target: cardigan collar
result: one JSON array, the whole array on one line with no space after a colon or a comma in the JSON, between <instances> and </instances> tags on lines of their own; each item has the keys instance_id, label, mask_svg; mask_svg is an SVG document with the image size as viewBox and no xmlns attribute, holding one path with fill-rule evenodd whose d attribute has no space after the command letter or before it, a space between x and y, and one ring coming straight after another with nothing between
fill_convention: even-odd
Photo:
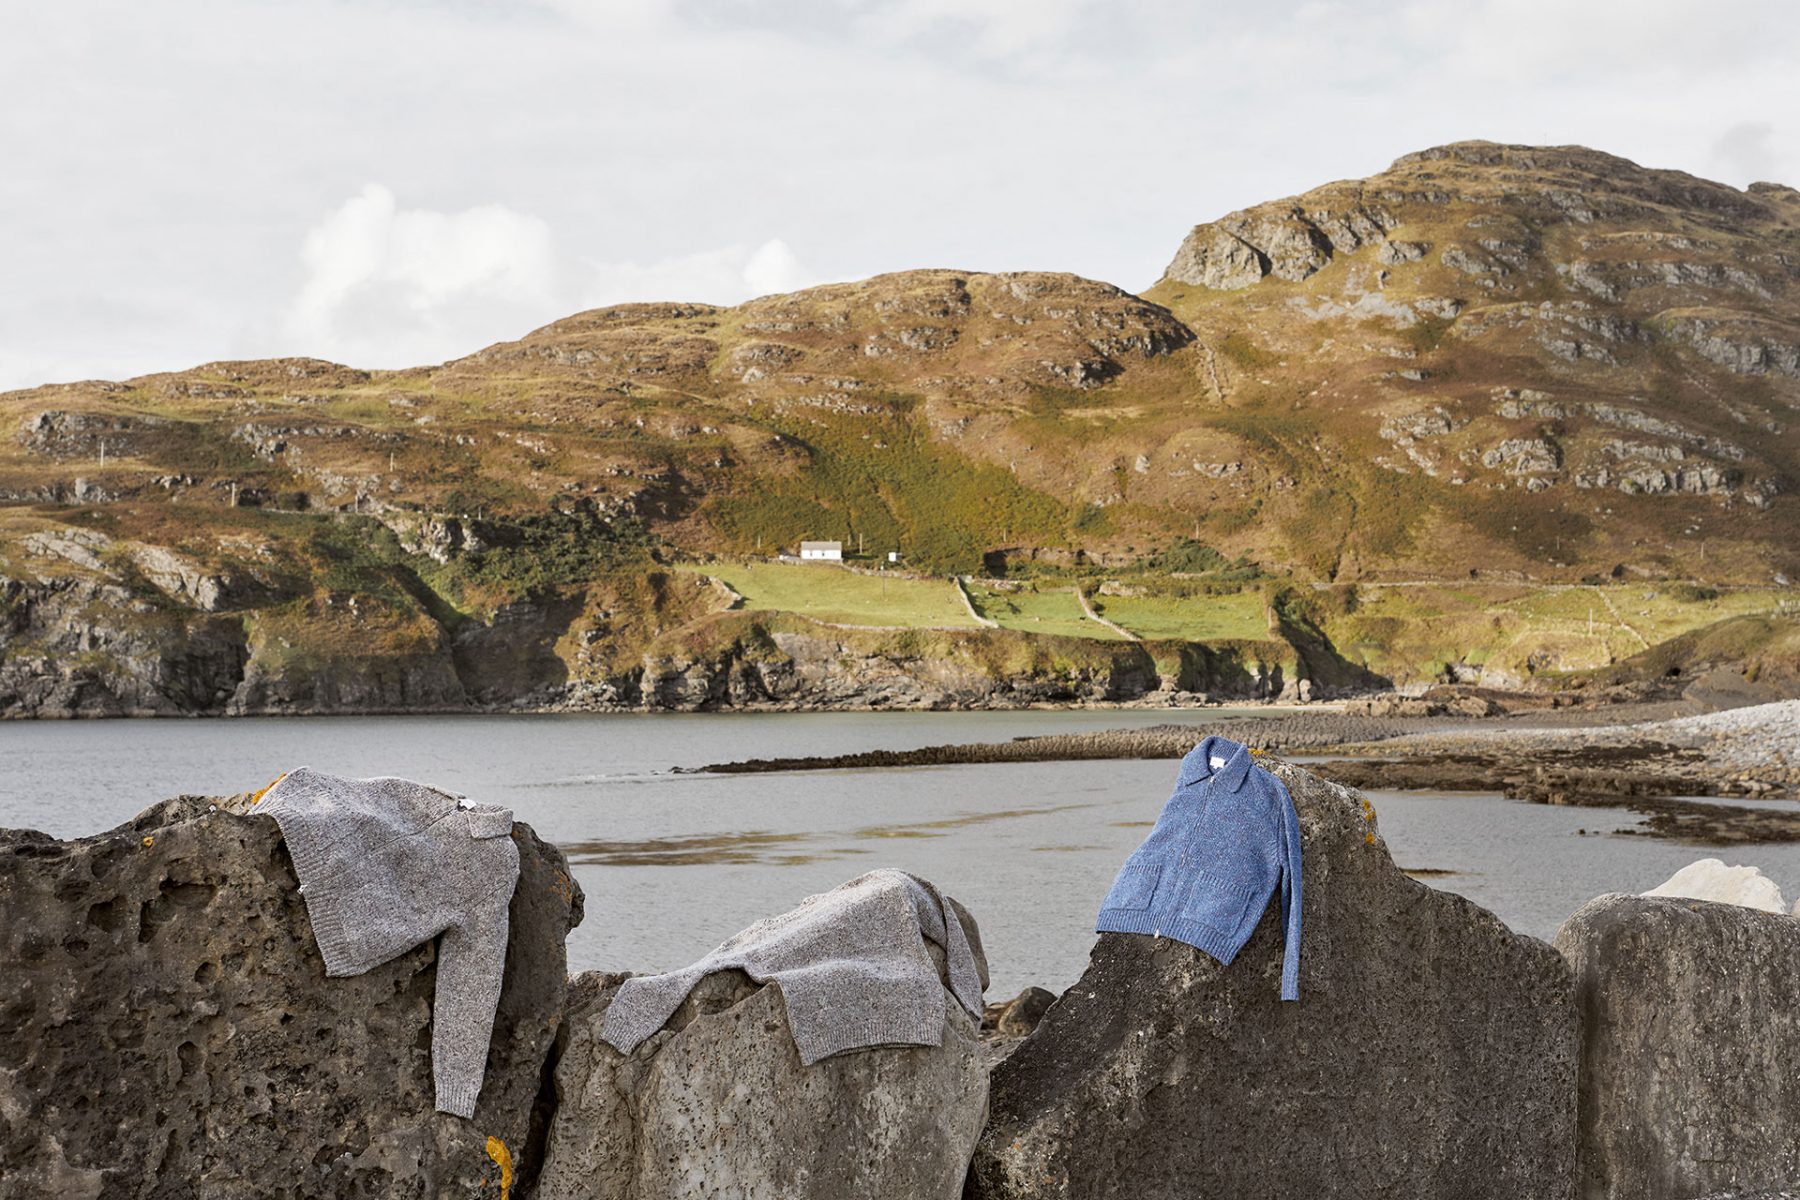
<instances>
[{"instance_id":1,"label":"cardigan collar","mask_svg":"<svg viewBox=\"0 0 1800 1200\"><path fill-rule=\"evenodd\" d=\"M1240 743L1219 736L1207 736L1184 757L1177 782L1178 789L1202 782L1212 781L1234 792L1240 790L1249 774L1252 763L1248 749ZM1223 765L1215 768L1212 763L1215 758L1223 761Z\"/></svg>"}]
</instances>

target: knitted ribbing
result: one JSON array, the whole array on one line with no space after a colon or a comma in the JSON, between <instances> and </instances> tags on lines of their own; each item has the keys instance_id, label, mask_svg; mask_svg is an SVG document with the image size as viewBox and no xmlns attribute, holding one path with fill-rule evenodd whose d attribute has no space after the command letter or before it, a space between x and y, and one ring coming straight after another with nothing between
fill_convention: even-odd
<instances>
[{"instance_id":1,"label":"knitted ribbing","mask_svg":"<svg viewBox=\"0 0 1800 1200\"><path fill-rule=\"evenodd\" d=\"M943 983L925 944L926 938L944 948L950 991L967 1011L979 1018L986 979L974 923L930 883L896 870L877 870L806 900L789 912L757 922L687 968L661 975L633 977L623 984L605 1014L601 1037L626 1054L662 1027L701 978L718 971L739 969L757 981L779 984L797 1050L804 1065L847 1050L878 1045L940 1045L944 1021Z\"/></svg>"},{"instance_id":2,"label":"knitted ribbing","mask_svg":"<svg viewBox=\"0 0 1800 1200\"><path fill-rule=\"evenodd\" d=\"M300 767L270 787L252 811L273 817L281 829L328 977L356 976L441 934L432 1018L432 1060L437 1109L470 1118L484 1075L494 1016L500 995L509 930L508 909L519 871L519 853L511 837L512 814L500 806L461 804L455 796L401 778L344 779Z\"/></svg>"},{"instance_id":3,"label":"knitted ribbing","mask_svg":"<svg viewBox=\"0 0 1800 1200\"><path fill-rule=\"evenodd\" d=\"M1301 841L1291 797L1278 779L1252 762L1245 746L1225 738L1207 737L1184 758L1175 789L1147 840L1127 859L1102 905L1096 931L1136 933L1170 937L1196 947L1228 966L1253 933L1278 885L1281 889L1286 941L1280 997L1297 1001L1301 929Z\"/></svg>"}]
</instances>

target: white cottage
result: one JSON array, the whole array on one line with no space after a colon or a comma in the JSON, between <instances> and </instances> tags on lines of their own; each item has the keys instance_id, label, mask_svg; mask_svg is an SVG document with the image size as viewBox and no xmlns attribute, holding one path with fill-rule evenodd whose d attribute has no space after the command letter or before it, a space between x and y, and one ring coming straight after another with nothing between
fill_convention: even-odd
<instances>
[{"instance_id":1,"label":"white cottage","mask_svg":"<svg viewBox=\"0 0 1800 1200\"><path fill-rule=\"evenodd\" d=\"M842 543L838 541L803 541L800 545L800 558L804 561L843 561Z\"/></svg>"}]
</instances>

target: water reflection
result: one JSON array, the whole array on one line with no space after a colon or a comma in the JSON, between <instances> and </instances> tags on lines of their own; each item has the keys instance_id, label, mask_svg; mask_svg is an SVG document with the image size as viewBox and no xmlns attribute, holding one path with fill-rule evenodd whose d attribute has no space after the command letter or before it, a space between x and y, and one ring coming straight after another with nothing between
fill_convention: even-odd
<instances>
[{"instance_id":1,"label":"water reflection","mask_svg":"<svg viewBox=\"0 0 1800 1200\"><path fill-rule=\"evenodd\" d=\"M866 826L838 834L760 831L717 834L698 834L625 841L578 840L558 844L576 866L702 866L727 865L797 866L875 852L875 847L855 845L857 841L943 838L968 827L1095 807L1091 802L1040 807L968 813L937 820ZM1072 851L1103 849L1094 845L1034 846L1031 850Z\"/></svg>"}]
</instances>

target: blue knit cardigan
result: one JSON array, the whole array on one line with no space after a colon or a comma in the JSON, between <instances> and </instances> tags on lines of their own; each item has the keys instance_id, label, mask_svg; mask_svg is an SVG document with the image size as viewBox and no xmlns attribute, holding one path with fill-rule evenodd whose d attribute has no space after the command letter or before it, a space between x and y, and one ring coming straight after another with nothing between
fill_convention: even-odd
<instances>
[{"instance_id":1,"label":"blue knit cardigan","mask_svg":"<svg viewBox=\"0 0 1800 1200\"><path fill-rule=\"evenodd\" d=\"M1277 886L1282 887L1282 911L1286 927L1281 999L1297 1001L1301 922L1301 842L1292 800L1278 779L1253 763L1245 746L1221 737L1207 737L1184 758L1175 788L1149 837L1126 861L1105 899L1097 921L1097 932L1129 932L1171 937L1198 948L1227 966L1251 936Z\"/></svg>"}]
</instances>

